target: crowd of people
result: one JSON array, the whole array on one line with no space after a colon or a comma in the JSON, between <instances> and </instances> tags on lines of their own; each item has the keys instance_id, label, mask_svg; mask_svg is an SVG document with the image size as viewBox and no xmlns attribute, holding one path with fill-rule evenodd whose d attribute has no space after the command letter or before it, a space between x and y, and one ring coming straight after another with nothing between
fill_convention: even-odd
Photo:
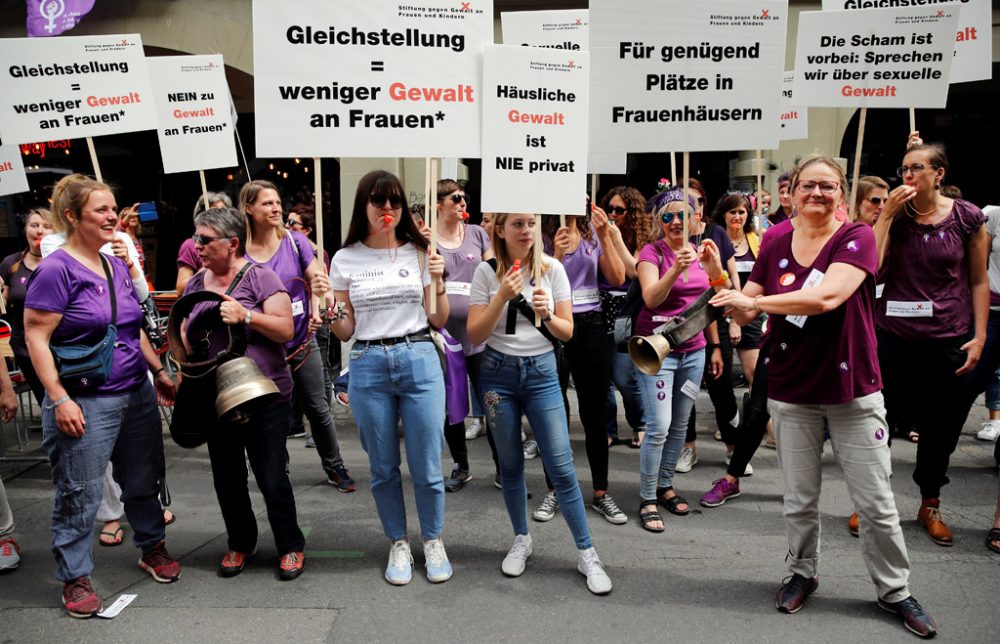
<instances>
[{"instance_id":1,"label":"crowd of people","mask_svg":"<svg viewBox=\"0 0 1000 644\"><path fill-rule=\"evenodd\" d=\"M844 171L831 157L811 156L778 178L778 209L770 211L770 193L726 192L710 206L705 187L694 178L687 187L664 181L648 197L635 187L615 186L588 203L585 217L484 212L482 226L469 223L465 188L452 179L438 182L435 231L412 210L397 176L373 171L359 180L345 240L333 257L321 257L311 239L316 213L305 203L285 212L277 186L261 179L244 184L235 206L227 195L209 192L194 207L195 235L179 250L177 292L185 302L181 353L194 364L226 354L235 331L245 337L245 352L274 386L274 400L231 419L202 418L214 485L228 540L218 571L224 578L239 575L257 551L258 528L248 492L248 462L265 503L284 581L305 570L304 543L287 466L286 438L304 433L304 414L327 482L344 493L357 489L341 455L333 414L328 345L334 338L349 345L349 378L335 398L350 405L370 467L371 490L389 551L384 577L392 585L408 584L414 566L405 507L400 441L405 447L428 581L441 584L454 575L443 541L446 493L458 493L473 479L466 442L485 432L514 537L500 570L509 577L524 575L532 550L529 517L544 523L562 512L577 549L577 567L593 594L611 593L613 583L595 548L569 441L569 382L575 389L593 490L590 506L597 516L619 527L630 520L609 492L609 449L622 442L638 451L636 517L642 530L662 534L665 514L688 515L692 505L675 490L674 477L697 464L694 406L704 382L715 416L716 438L726 445L726 470L699 499L709 509L736 498L760 445L776 449L783 482L788 574L774 598L777 610L795 614L818 587L820 464L825 442L830 441L855 509L846 526L859 539L880 607L897 615L917 636L932 637L938 626L907 588L910 563L891 484L891 438L916 442L917 518L934 544L951 547L955 538L941 510L950 459L975 400L985 391L990 418L977 437L994 441L1000 432L1000 217L953 195L944 148L911 134L894 189L881 177L861 177L853 205ZM51 544L68 614L85 618L102 610L92 585L94 520L104 522L101 545L121 544L123 514L141 551L139 566L160 583L175 582L182 566L165 548L164 455L158 403L186 404L184 374L178 389L143 329L141 304L147 297L134 205L118 215L113 189L88 177L71 174L54 186L50 210L32 210L25 219L26 248L0 264L15 359L42 410L43 439L55 485ZM655 367L639 369L628 355L629 339L687 329ZM0 482L0 569L14 569L20 559L11 514ZM540 455L548 489L529 516L524 459ZM0 417L12 416L17 405L5 369L0 369ZM1000 485L998 511L985 545L1000 553ZM483 422L466 429L470 388ZM619 435L617 402L620 397L631 436ZM734 361L749 389L739 402ZM454 463L447 477L441 463L445 443ZM711 313L697 329L686 323L703 309Z\"/></svg>"}]
</instances>

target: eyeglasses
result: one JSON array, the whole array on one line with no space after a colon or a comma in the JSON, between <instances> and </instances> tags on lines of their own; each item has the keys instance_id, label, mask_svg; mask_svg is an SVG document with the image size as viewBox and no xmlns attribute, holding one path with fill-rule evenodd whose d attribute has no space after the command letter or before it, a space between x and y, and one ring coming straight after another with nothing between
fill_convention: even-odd
<instances>
[{"instance_id":1,"label":"eyeglasses","mask_svg":"<svg viewBox=\"0 0 1000 644\"><path fill-rule=\"evenodd\" d=\"M194 234L191 239L194 243L198 245L205 246L209 244L214 241L230 238L223 236L214 236Z\"/></svg>"},{"instance_id":2,"label":"eyeglasses","mask_svg":"<svg viewBox=\"0 0 1000 644\"><path fill-rule=\"evenodd\" d=\"M467 194L463 193L456 192L449 195L444 198L449 198L456 204L463 202L468 203L469 199Z\"/></svg>"},{"instance_id":3,"label":"eyeglasses","mask_svg":"<svg viewBox=\"0 0 1000 644\"><path fill-rule=\"evenodd\" d=\"M289 218L286 222L285 227L289 229L295 226L303 227L303 222L295 219Z\"/></svg>"},{"instance_id":4,"label":"eyeglasses","mask_svg":"<svg viewBox=\"0 0 1000 644\"><path fill-rule=\"evenodd\" d=\"M875 206L879 206L887 201L887 198L881 197L870 197L866 199Z\"/></svg>"},{"instance_id":5,"label":"eyeglasses","mask_svg":"<svg viewBox=\"0 0 1000 644\"><path fill-rule=\"evenodd\" d=\"M606 210L607 214L614 214L620 216L625 215L628 209L620 206L610 206Z\"/></svg>"},{"instance_id":6,"label":"eyeglasses","mask_svg":"<svg viewBox=\"0 0 1000 644\"><path fill-rule=\"evenodd\" d=\"M839 182L826 182L802 181L796 185L796 190L802 194L809 194L815 191L818 186L821 193L825 195L830 195L837 191L839 187Z\"/></svg>"},{"instance_id":7,"label":"eyeglasses","mask_svg":"<svg viewBox=\"0 0 1000 644\"><path fill-rule=\"evenodd\" d=\"M664 224L670 224L674 221L675 217L679 221L683 221L685 214L682 210L682 212L665 212L661 214L661 219Z\"/></svg>"},{"instance_id":8,"label":"eyeglasses","mask_svg":"<svg viewBox=\"0 0 1000 644\"><path fill-rule=\"evenodd\" d=\"M388 201L392 209L400 209L403 203L403 198L398 195L391 195L371 194L368 198L369 203L373 206L380 208Z\"/></svg>"},{"instance_id":9,"label":"eyeglasses","mask_svg":"<svg viewBox=\"0 0 1000 644\"><path fill-rule=\"evenodd\" d=\"M917 163L909 166L902 166L896 169L897 176L902 177L908 173L917 174L928 168L934 169L938 169L938 166L932 165L926 165Z\"/></svg>"}]
</instances>

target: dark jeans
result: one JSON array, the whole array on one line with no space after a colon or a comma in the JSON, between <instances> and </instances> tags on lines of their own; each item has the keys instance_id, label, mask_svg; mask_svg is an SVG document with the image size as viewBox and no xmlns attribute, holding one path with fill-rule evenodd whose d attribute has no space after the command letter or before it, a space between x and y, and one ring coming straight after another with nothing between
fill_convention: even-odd
<instances>
[{"instance_id":1,"label":"dark jeans","mask_svg":"<svg viewBox=\"0 0 1000 644\"><path fill-rule=\"evenodd\" d=\"M948 483L947 471L950 457L955 448L972 404L965 379L953 373L965 363L966 353L960 349L966 338L929 339L920 341L910 341L878 328L878 354L882 375L886 408L900 418L904 413L913 419L920 435L913 478L919 487L923 499L938 498L942 487Z\"/></svg>"},{"instance_id":2,"label":"dark jeans","mask_svg":"<svg viewBox=\"0 0 1000 644\"><path fill-rule=\"evenodd\" d=\"M255 412L246 423L220 423L213 417L205 420L213 426L208 428L208 447L216 493L226 526L229 549L245 553L253 552L257 545L258 529L248 490L248 474L246 463L248 459L260 491L263 495L270 525L279 555L302 551L306 540L297 523L296 506L292 488L285 465L285 445L290 413L288 403L279 402Z\"/></svg>"},{"instance_id":3,"label":"dark jeans","mask_svg":"<svg viewBox=\"0 0 1000 644\"><path fill-rule=\"evenodd\" d=\"M735 447L727 471L728 475L739 478L744 475L746 468L759 446L766 432L767 425L770 418L767 408L767 390L769 366L769 345L763 345L759 354L753 382L749 392L744 395L740 426L736 433Z\"/></svg>"},{"instance_id":4,"label":"dark jeans","mask_svg":"<svg viewBox=\"0 0 1000 644\"><path fill-rule=\"evenodd\" d=\"M967 394L971 400L970 405L974 403L975 399L984 392L996 374L997 369L1000 365L1000 311L990 310L989 314L985 344L979 361L974 370L965 376Z\"/></svg>"},{"instance_id":5,"label":"dark jeans","mask_svg":"<svg viewBox=\"0 0 1000 644\"><path fill-rule=\"evenodd\" d=\"M29 386L38 405L41 406L45 393L44 387L39 379L25 347L23 355L19 350L14 350L15 358L15 364L20 369L24 376L25 380Z\"/></svg>"},{"instance_id":6,"label":"dark jeans","mask_svg":"<svg viewBox=\"0 0 1000 644\"><path fill-rule=\"evenodd\" d=\"M310 341L310 345L289 360L289 366L292 371L294 401L304 412L309 421L313 438L324 470L328 475L343 464L331 409L330 389L325 378L326 369L323 363L323 354L315 338Z\"/></svg>"},{"instance_id":7,"label":"dark jeans","mask_svg":"<svg viewBox=\"0 0 1000 644\"><path fill-rule=\"evenodd\" d=\"M737 427L729 422L737 416L738 409L732 382L733 348L729 337L728 324L723 320L719 320L718 325L723 363L722 375L718 378L714 378L708 373L707 368L711 361L712 349L706 347L706 372L704 378L709 395L715 411L716 425L722 436L722 440L728 445L736 444ZM693 408L689 421L686 442L694 442L696 438L696 412Z\"/></svg>"}]
</instances>

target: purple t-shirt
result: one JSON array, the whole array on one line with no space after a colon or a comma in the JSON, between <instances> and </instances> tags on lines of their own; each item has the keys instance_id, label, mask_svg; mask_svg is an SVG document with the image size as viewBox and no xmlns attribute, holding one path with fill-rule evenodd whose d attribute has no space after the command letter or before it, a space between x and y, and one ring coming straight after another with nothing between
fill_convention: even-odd
<instances>
[{"instance_id":1,"label":"purple t-shirt","mask_svg":"<svg viewBox=\"0 0 1000 644\"><path fill-rule=\"evenodd\" d=\"M202 268L202 263L199 255L196 250L194 240L189 238L182 243L178 251L177 264L178 269L185 267L189 268L196 272Z\"/></svg>"},{"instance_id":2,"label":"purple t-shirt","mask_svg":"<svg viewBox=\"0 0 1000 644\"><path fill-rule=\"evenodd\" d=\"M290 401L292 392L291 373L287 364L284 346L267 338L260 333L248 328L246 355L254 361L264 375L272 380L281 392L283 401ZM188 320L185 334L193 351L204 351L205 359L216 355L227 347L229 337L226 326L216 314L211 312L216 308L216 304L209 302L195 306ZM263 302L276 293L287 292L278 276L272 271L257 265L247 270L242 279L230 295L247 309L259 313L263 313ZM204 290L205 273L201 272L192 277L185 288L185 294ZM196 345L198 340L206 343L205 347Z\"/></svg>"},{"instance_id":3,"label":"purple t-shirt","mask_svg":"<svg viewBox=\"0 0 1000 644\"><path fill-rule=\"evenodd\" d=\"M683 273L677 278L663 302L652 310L644 304L637 318L635 331L636 335L644 336L653 334L673 317L681 313L702 295L709 287L709 278L700 262L695 261L689 268L687 283L683 278ZM661 239L645 246L640 254L638 262L648 262L659 267L659 277L663 276L676 261L676 257L672 249ZM697 335L677 347L671 347L671 353L686 353L703 349L707 344L704 333L700 331Z\"/></svg>"},{"instance_id":4,"label":"purple t-shirt","mask_svg":"<svg viewBox=\"0 0 1000 644\"><path fill-rule=\"evenodd\" d=\"M63 317L51 337L51 345L94 345L104 338L112 321L111 304L106 277L95 273L61 248L41 261L28 280L25 308L61 313ZM116 396L132 391L147 380L148 367L140 348L141 309L125 263L120 258L104 256L111 268L116 296L116 314L117 343L113 353L113 364L109 379L99 387L88 388L80 383L62 383L76 394L87 396Z\"/></svg>"},{"instance_id":5,"label":"purple t-shirt","mask_svg":"<svg viewBox=\"0 0 1000 644\"><path fill-rule=\"evenodd\" d=\"M591 240L581 238L580 242L574 251L566 254L562 260L572 291L572 314L578 314L601 310L599 291L599 259L603 253L603 249L595 234Z\"/></svg>"},{"instance_id":6,"label":"purple t-shirt","mask_svg":"<svg viewBox=\"0 0 1000 644\"><path fill-rule=\"evenodd\" d=\"M936 225L918 224L910 217L900 215L891 227L891 242L878 281L886 285L878 302L877 323L880 328L901 337L912 340L961 337L968 333L972 316L972 309L967 252L968 243L987 220L981 210L967 201L955 199L952 212Z\"/></svg>"},{"instance_id":7,"label":"purple t-shirt","mask_svg":"<svg viewBox=\"0 0 1000 644\"><path fill-rule=\"evenodd\" d=\"M308 329L311 312L311 302L305 278L305 271L316 256L316 250L305 235L292 231L287 234L281 239L277 250L267 262L260 262L247 254L245 259L272 270L282 282L291 299L295 334L292 340L284 345L290 352L304 343L309 335Z\"/></svg>"},{"instance_id":8,"label":"purple t-shirt","mask_svg":"<svg viewBox=\"0 0 1000 644\"><path fill-rule=\"evenodd\" d=\"M806 284L815 286L833 263L847 264L865 271L866 278L859 288L838 308L828 313L806 317L769 314L769 347L768 397L782 402L798 404L841 404L881 390L882 386L878 361L874 325L874 291L877 256L874 233L870 227L862 223L848 223L841 226L824 246L811 266L802 266L794 259L791 248L794 231L790 226L779 235L769 234L767 243L763 245L749 279L762 286L766 296L798 291Z\"/></svg>"},{"instance_id":9,"label":"purple t-shirt","mask_svg":"<svg viewBox=\"0 0 1000 644\"><path fill-rule=\"evenodd\" d=\"M448 249L438 246L438 252L445 261L444 284L449 302L449 317L444 327L452 337L460 341L465 355L472 355L484 350L486 344L472 345L468 337L467 324L469 301L472 279L477 267L482 261L482 256L490 247L490 238L484 229L476 225L466 225L461 245L453 249Z\"/></svg>"}]
</instances>

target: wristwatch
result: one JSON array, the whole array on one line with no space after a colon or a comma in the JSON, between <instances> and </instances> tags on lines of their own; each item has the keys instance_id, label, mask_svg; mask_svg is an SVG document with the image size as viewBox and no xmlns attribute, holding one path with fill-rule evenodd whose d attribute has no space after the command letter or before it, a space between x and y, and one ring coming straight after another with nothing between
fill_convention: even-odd
<instances>
[{"instance_id":1,"label":"wristwatch","mask_svg":"<svg viewBox=\"0 0 1000 644\"><path fill-rule=\"evenodd\" d=\"M251 322L252 316L252 311L248 309L247 308L247 312L243 322L247 326L249 326Z\"/></svg>"}]
</instances>

